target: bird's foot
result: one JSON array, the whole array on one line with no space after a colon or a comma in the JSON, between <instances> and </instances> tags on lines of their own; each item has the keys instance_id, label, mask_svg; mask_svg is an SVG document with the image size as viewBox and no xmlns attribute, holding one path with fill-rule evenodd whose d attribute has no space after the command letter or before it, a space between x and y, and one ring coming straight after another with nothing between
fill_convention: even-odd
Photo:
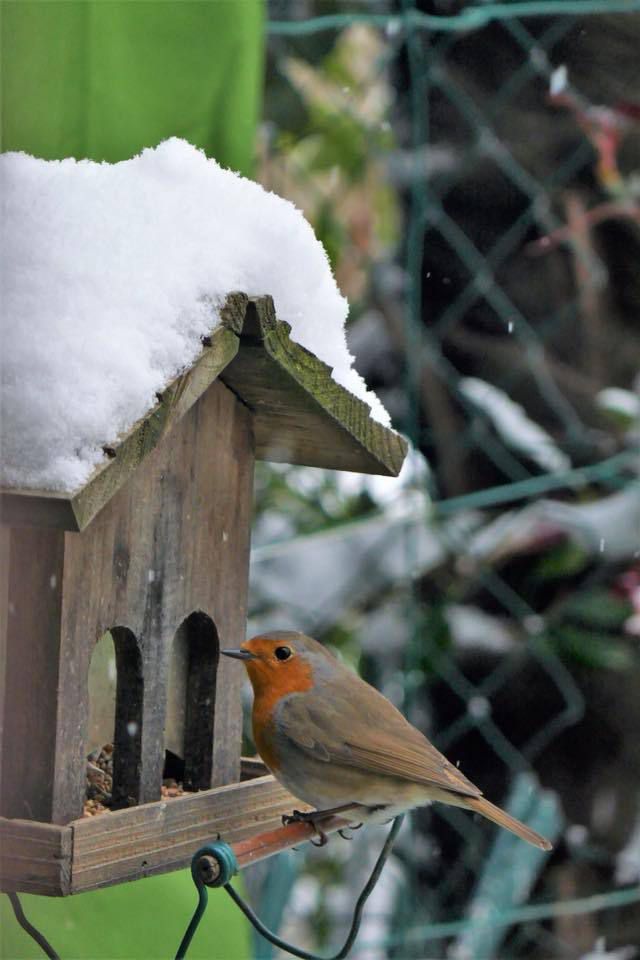
<instances>
[{"instance_id":1,"label":"bird's foot","mask_svg":"<svg viewBox=\"0 0 640 960\"><path fill-rule=\"evenodd\" d=\"M360 824L351 825L347 828L338 829L338 833L342 839L347 840L353 840L352 832L360 829L363 825L362 821Z\"/></svg>"},{"instance_id":2,"label":"bird's foot","mask_svg":"<svg viewBox=\"0 0 640 960\"><path fill-rule=\"evenodd\" d=\"M315 823L314 818L318 811L310 811L304 812L294 809L291 814L282 815L282 824L285 826L298 822L309 823Z\"/></svg>"},{"instance_id":3,"label":"bird's foot","mask_svg":"<svg viewBox=\"0 0 640 960\"><path fill-rule=\"evenodd\" d=\"M311 844L316 847L321 847L325 846L328 842L328 836L318 825L314 823L313 825L315 832L315 838L310 839Z\"/></svg>"},{"instance_id":4,"label":"bird's foot","mask_svg":"<svg viewBox=\"0 0 640 960\"><path fill-rule=\"evenodd\" d=\"M295 809L290 815L283 815L282 818L283 825L288 825L297 822L308 823L314 827L316 840L312 838L310 842L315 846L320 847L328 844L328 835L319 827L319 822L326 819L334 814L335 810L316 810L303 812ZM335 808L337 810L343 808Z\"/></svg>"}]
</instances>

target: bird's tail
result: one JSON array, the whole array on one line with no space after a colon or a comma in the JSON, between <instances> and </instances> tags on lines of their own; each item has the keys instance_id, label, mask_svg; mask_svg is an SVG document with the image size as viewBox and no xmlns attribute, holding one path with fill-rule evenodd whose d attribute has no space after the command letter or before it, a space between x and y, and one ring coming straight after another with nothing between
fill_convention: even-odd
<instances>
[{"instance_id":1,"label":"bird's tail","mask_svg":"<svg viewBox=\"0 0 640 960\"><path fill-rule=\"evenodd\" d=\"M503 810L482 797L465 797L465 806L469 809L480 814L538 848L545 850L552 850L552 845L549 841Z\"/></svg>"}]
</instances>

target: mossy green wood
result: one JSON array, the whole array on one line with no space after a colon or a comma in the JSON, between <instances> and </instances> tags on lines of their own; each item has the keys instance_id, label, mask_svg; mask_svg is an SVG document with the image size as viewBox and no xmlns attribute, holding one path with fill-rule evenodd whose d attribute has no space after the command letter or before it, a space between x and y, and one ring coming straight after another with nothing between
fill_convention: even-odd
<instances>
[{"instance_id":1,"label":"mossy green wood","mask_svg":"<svg viewBox=\"0 0 640 960\"><path fill-rule=\"evenodd\" d=\"M407 451L407 444L403 437L374 419L367 404L333 380L331 368L291 338L291 325L277 319L272 298L265 296L249 300L240 337L241 349L220 377L254 411L254 428L257 458L350 471L394 476L399 473Z\"/></svg>"},{"instance_id":2,"label":"mossy green wood","mask_svg":"<svg viewBox=\"0 0 640 960\"><path fill-rule=\"evenodd\" d=\"M290 338L291 326L277 319L271 297L254 297L240 293L230 295L220 311L220 325L214 329L193 365L165 388L156 405L123 436L108 445L110 460L99 466L84 487L71 494L33 490L6 489L2 495L2 519L6 523L51 526L75 531L84 529L174 425L218 377L252 410L257 458L297 464L397 476L406 453L406 440L374 420L367 405L333 380L328 366Z\"/></svg>"}]
</instances>

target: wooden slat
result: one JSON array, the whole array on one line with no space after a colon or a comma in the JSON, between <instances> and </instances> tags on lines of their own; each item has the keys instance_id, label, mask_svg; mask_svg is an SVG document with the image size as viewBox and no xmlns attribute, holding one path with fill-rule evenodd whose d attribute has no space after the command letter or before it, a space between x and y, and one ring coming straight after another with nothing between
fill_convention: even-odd
<instances>
[{"instance_id":1,"label":"wooden slat","mask_svg":"<svg viewBox=\"0 0 640 960\"><path fill-rule=\"evenodd\" d=\"M241 338L241 350L219 376L253 411L257 458L288 463L394 476L400 471L407 449L404 438L374 420L367 405L333 380L330 367L304 348L290 339L291 326L276 319L272 298L266 296L250 300Z\"/></svg>"},{"instance_id":2,"label":"wooden slat","mask_svg":"<svg viewBox=\"0 0 640 960\"><path fill-rule=\"evenodd\" d=\"M60 635L62 600L64 532L45 528L10 529L7 557L9 566L5 600L9 609L4 624L3 705L0 806L0 814L5 817L28 818L43 822L53 820L52 790L55 777L56 723L58 708Z\"/></svg>"},{"instance_id":3,"label":"wooden slat","mask_svg":"<svg viewBox=\"0 0 640 960\"><path fill-rule=\"evenodd\" d=\"M168 871L187 866L198 847L217 838L233 843L281 825L281 815L301 805L269 775L248 781L173 799L75 821L70 826L73 831L73 856L71 892L75 893Z\"/></svg>"},{"instance_id":4,"label":"wooden slat","mask_svg":"<svg viewBox=\"0 0 640 960\"><path fill-rule=\"evenodd\" d=\"M0 818L0 888L4 891L27 892L52 896L61 896L70 893L72 833L71 828L30 821Z\"/></svg>"},{"instance_id":5,"label":"wooden slat","mask_svg":"<svg viewBox=\"0 0 640 960\"><path fill-rule=\"evenodd\" d=\"M16 488L0 490L0 522L5 525L16 526L39 526L65 530L78 530L78 524L69 495L52 491L45 491Z\"/></svg>"}]
</instances>

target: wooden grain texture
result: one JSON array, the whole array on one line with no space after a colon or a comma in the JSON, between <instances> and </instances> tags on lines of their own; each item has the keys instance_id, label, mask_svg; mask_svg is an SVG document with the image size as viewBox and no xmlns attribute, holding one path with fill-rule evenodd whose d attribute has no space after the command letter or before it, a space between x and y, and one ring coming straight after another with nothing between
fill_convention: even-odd
<instances>
[{"instance_id":1,"label":"wooden grain texture","mask_svg":"<svg viewBox=\"0 0 640 960\"><path fill-rule=\"evenodd\" d=\"M239 353L220 374L221 378L253 411L257 458L261 459L367 473L398 475L408 448L403 437L374 420L367 405L333 380L330 368L315 356L290 338L291 326L277 320L271 297L249 299Z\"/></svg>"},{"instance_id":2,"label":"wooden grain texture","mask_svg":"<svg viewBox=\"0 0 640 960\"><path fill-rule=\"evenodd\" d=\"M164 753L166 690L171 643L181 623L196 610L211 617L223 646L237 646L244 639L253 476L251 413L221 382L215 382L174 426L170 436L152 450L130 478L81 534L66 533L60 659L65 666L59 680L54 792L51 821L63 824L80 816L84 787L88 709L86 693L90 659L94 644L107 629L127 627L139 644L144 679L140 767L133 799L142 803L159 799ZM238 781L240 769L242 665L225 658L217 670L211 786Z\"/></svg>"},{"instance_id":3,"label":"wooden grain texture","mask_svg":"<svg viewBox=\"0 0 640 960\"><path fill-rule=\"evenodd\" d=\"M371 418L369 407L332 379L331 368L290 338L291 327L276 318L271 296L249 297L242 293L230 294L220 311L221 324L208 338L202 353L190 368L166 387L158 403L112 446L114 457L97 468L90 480L74 495L44 491L11 489L0 491L0 514L3 523L54 527L69 530L83 530L134 472L160 440L219 376L255 413L256 455L261 459L384 475L398 475L407 450L405 439Z\"/></svg>"},{"instance_id":4,"label":"wooden grain texture","mask_svg":"<svg viewBox=\"0 0 640 960\"><path fill-rule=\"evenodd\" d=\"M68 530L78 530L78 524L69 494L55 492L16 488L5 488L0 491L0 523L7 526L34 526Z\"/></svg>"},{"instance_id":5,"label":"wooden grain texture","mask_svg":"<svg viewBox=\"0 0 640 960\"><path fill-rule=\"evenodd\" d=\"M83 530L133 473L175 423L179 421L206 390L238 350L238 339L231 329L221 325L211 335L209 345L205 346L201 354L187 371L173 380L165 389L158 403L113 445L114 457L98 467L90 479L75 495L33 490L5 490L0 493L0 509L3 523L14 525L29 525L48 526L70 530ZM235 299L227 312L230 326L237 322L234 318L239 306Z\"/></svg>"},{"instance_id":6,"label":"wooden grain texture","mask_svg":"<svg viewBox=\"0 0 640 960\"><path fill-rule=\"evenodd\" d=\"M194 852L201 846L218 838L232 844L241 868L310 839L316 831L309 825L300 823L282 827L281 817L296 807L306 809L270 776L263 776L249 781L126 810L85 818L64 826L0 817L0 890L26 892L50 896L64 896L177 869L188 865ZM328 834L347 825L346 821L333 817L321 825Z\"/></svg>"},{"instance_id":7,"label":"wooden grain texture","mask_svg":"<svg viewBox=\"0 0 640 960\"><path fill-rule=\"evenodd\" d=\"M11 820L0 818L0 889L4 891L28 892L53 896L61 896L70 893L72 828L16 819Z\"/></svg>"},{"instance_id":8,"label":"wooden grain texture","mask_svg":"<svg viewBox=\"0 0 640 960\"><path fill-rule=\"evenodd\" d=\"M5 550L9 563L5 600L7 607L3 622L5 630L4 640L3 706L0 809L1 816L48 821L53 815L52 793L55 774L55 751L58 696L64 541L65 534L61 531L44 528L15 528L10 530L8 546Z\"/></svg>"},{"instance_id":9,"label":"wooden grain texture","mask_svg":"<svg viewBox=\"0 0 640 960\"><path fill-rule=\"evenodd\" d=\"M0 798L2 794L2 754L6 668L7 630L9 611L9 567L11 532L8 527L0 526Z\"/></svg>"},{"instance_id":10,"label":"wooden grain texture","mask_svg":"<svg viewBox=\"0 0 640 960\"><path fill-rule=\"evenodd\" d=\"M70 825L73 831L73 857L71 892L75 893L176 869L187 866L198 847L219 837L231 844L280 826L282 814L289 812L299 803L269 775L241 783L77 821Z\"/></svg>"}]
</instances>

